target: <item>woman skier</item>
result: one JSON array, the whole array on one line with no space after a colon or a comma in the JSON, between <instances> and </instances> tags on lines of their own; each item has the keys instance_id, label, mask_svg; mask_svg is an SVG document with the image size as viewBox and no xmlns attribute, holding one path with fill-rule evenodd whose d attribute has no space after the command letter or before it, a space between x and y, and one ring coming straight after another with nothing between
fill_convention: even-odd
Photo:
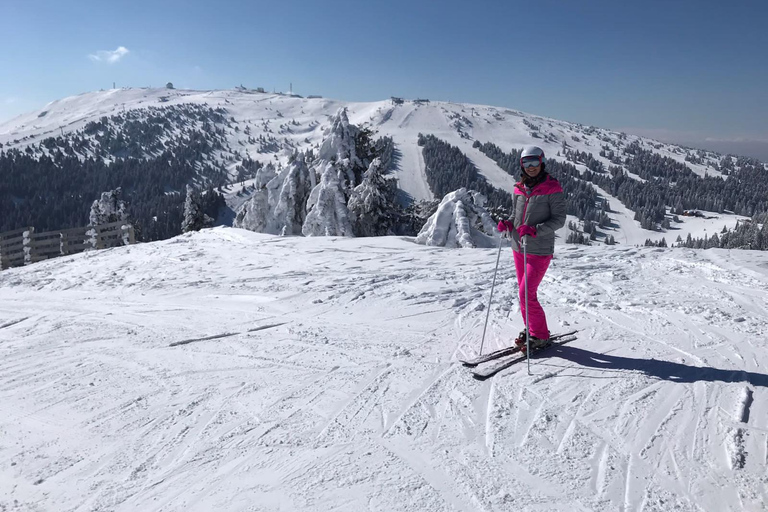
<instances>
[{"instance_id":1,"label":"woman skier","mask_svg":"<svg viewBox=\"0 0 768 512\"><path fill-rule=\"evenodd\" d=\"M547 346L550 336L544 311L537 298L537 290L553 257L555 241L555 231L563 227L566 221L566 202L562 187L556 179L548 175L545 170L546 163L543 150L536 146L526 146L522 152L520 162L522 179L515 185L513 198L514 202L513 216L511 220L501 220L496 228L502 232L511 232L513 254L517 277L522 314L524 323L526 318L525 276L527 275L527 291L528 317L530 325L526 326L530 334L530 348L537 348ZM515 341L522 351L526 350L526 330L523 330ZM524 259L520 246L522 237L526 237L527 266L524 270Z\"/></svg>"}]
</instances>

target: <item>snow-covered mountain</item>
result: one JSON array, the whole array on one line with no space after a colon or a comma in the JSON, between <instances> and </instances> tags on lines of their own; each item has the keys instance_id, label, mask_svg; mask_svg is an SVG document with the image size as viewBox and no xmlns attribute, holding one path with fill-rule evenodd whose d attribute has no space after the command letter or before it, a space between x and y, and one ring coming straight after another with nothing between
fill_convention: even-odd
<instances>
[{"instance_id":1,"label":"snow-covered mountain","mask_svg":"<svg viewBox=\"0 0 768 512\"><path fill-rule=\"evenodd\" d=\"M496 249L451 250L415 244L412 238L281 237L220 226L163 241L72 255L0 273L0 510L15 511L387 511L758 511L768 509L768 252L558 245L555 259L539 291L553 331L579 329L577 340L532 361L531 376L522 363L485 382L476 382L457 360L479 352L496 259ZM508 345L521 327L511 254L503 249L483 352Z\"/></svg>"},{"instance_id":2,"label":"snow-covered mountain","mask_svg":"<svg viewBox=\"0 0 768 512\"><path fill-rule=\"evenodd\" d=\"M159 132L147 135L153 144L133 144L122 152L146 152L148 156L157 155L167 147L191 144L184 134L191 125L215 137L199 150L198 166L206 166L208 175L221 169L229 182L227 201L234 210L239 210L246 201L254 201L252 191L242 194L243 189L258 180L237 178L248 159L286 169L296 153L310 150L321 154L333 132L333 121L343 109L352 125L372 130L378 137L392 137L396 150L396 160L389 174L397 183L401 202L435 199L426 176L424 156L417 142L419 133L430 134L462 150L490 186L510 191L516 179L477 147L477 143L493 143L505 152L512 152L526 144L535 143L543 148L551 160L571 163L583 173L596 161L605 168L621 163L622 152L632 147L647 150L685 165L699 176L720 176L724 157L713 152L690 149L599 128L546 118L505 108L423 100L403 100L396 98L377 102L359 103L258 92L241 88L227 91L195 91L164 89L119 89L88 93L52 102L41 110L17 117L0 125L0 150L19 149L40 156L57 150L55 145L44 146L39 143L53 137L66 137L77 134L80 139L74 154L83 159L96 155L107 161L115 157L102 146L120 147L120 133L125 134L132 120L149 119ZM651 231L641 228L633 212L605 190L598 191L612 208L610 233L618 243L633 245L664 238L671 243L677 235L699 237L733 227L740 217L726 212L705 214L709 219L685 218L670 231ZM110 115L123 117L116 126L109 125ZM96 137L100 130L109 132L109 138ZM257 220L265 225L272 221L265 218ZM290 229L296 235L302 230ZM631 178L644 179L631 173Z\"/></svg>"}]
</instances>

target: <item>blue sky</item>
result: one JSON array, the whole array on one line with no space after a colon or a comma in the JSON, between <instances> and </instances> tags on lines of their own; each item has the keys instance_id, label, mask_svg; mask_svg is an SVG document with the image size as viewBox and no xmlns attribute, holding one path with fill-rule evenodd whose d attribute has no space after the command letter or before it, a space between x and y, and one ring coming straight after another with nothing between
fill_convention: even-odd
<instances>
[{"instance_id":1,"label":"blue sky","mask_svg":"<svg viewBox=\"0 0 768 512\"><path fill-rule=\"evenodd\" d=\"M0 55L0 122L53 100L87 91L118 86L160 86L171 80L177 87L200 89L229 88L240 85L287 91L291 82L296 94L316 94L349 101L381 100L393 95L503 106L560 119L698 145L739 144L768 149L768 1L655 1L549 0L527 1L350 1L332 0L226 1L138 1L127 2L2 0L0 22L4 50Z\"/></svg>"}]
</instances>

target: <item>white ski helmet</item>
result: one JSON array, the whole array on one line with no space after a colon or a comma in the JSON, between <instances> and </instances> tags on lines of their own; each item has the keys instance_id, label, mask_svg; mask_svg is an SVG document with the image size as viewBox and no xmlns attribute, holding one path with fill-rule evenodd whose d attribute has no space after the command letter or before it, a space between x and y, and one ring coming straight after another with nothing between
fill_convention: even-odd
<instances>
[{"instance_id":1,"label":"white ski helmet","mask_svg":"<svg viewBox=\"0 0 768 512\"><path fill-rule=\"evenodd\" d=\"M523 170L527 167L539 165L544 165L546 161L544 151L540 148L534 145L524 146L521 156L520 161L521 170Z\"/></svg>"}]
</instances>

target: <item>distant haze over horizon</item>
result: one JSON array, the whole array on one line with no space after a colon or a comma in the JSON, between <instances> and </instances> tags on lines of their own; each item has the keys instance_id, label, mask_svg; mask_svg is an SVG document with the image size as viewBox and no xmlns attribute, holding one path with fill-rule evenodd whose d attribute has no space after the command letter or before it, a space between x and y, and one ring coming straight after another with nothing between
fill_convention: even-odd
<instances>
[{"instance_id":1,"label":"distant haze over horizon","mask_svg":"<svg viewBox=\"0 0 768 512\"><path fill-rule=\"evenodd\" d=\"M709 138L704 136L686 135L678 135L673 132L668 133L664 130L653 130L638 128L615 128L616 131L623 131L629 134L637 135L654 139L664 142L700 149L709 150L724 154L730 154L758 159L763 162L768 163L768 140L760 140L738 139L730 140Z\"/></svg>"},{"instance_id":2,"label":"distant haze over horizon","mask_svg":"<svg viewBox=\"0 0 768 512\"><path fill-rule=\"evenodd\" d=\"M755 158L763 162L768 162L768 141L763 142L759 141L706 141L702 142L676 142L679 144L694 146L712 150L721 153ZM667 142L674 142L672 141L664 141Z\"/></svg>"}]
</instances>

